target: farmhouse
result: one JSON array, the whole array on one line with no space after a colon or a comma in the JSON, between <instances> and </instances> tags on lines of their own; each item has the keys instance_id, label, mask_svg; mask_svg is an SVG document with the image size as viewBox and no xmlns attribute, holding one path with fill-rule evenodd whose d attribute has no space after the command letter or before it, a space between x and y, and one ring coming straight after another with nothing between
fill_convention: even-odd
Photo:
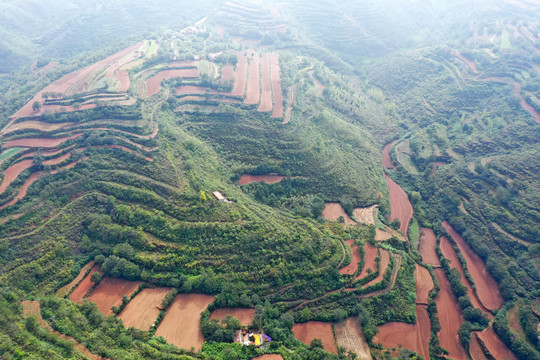
<instances>
[{"instance_id":1,"label":"farmhouse","mask_svg":"<svg viewBox=\"0 0 540 360\"><path fill-rule=\"evenodd\" d=\"M231 203L223 194L217 191L213 192L212 191L212 195L219 201L222 202Z\"/></svg>"}]
</instances>

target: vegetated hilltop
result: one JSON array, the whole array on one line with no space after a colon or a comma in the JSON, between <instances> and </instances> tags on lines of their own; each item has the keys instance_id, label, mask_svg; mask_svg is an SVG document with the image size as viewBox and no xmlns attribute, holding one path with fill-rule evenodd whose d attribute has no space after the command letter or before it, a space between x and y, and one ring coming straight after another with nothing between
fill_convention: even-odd
<instances>
[{"instance_id":1,"label":"vegetated hilltop","mask_svg":"<svg viewBox=\"0 0 540 360\"><path fill-rule=\"evenodd\" d=\"M412 351L435 358L449 351L451 357L479 356L538 358L536 328L538 273L538 117L538 26L534 2L474 3L475 15L459 16L469 6L464 2L430 2L415 8L402 1L366 1L334 6L330 3L234 1L173 4L170 8L137 4L124 11L121 3L82 6L45 41L44 56L71 54L71 38L86 28L97 29L79 49L100 49L88 56L37 65L5 76L1 113L5 120L0 131L0 249L1 354L7 357L75 358L254 358L266 352L297 359L408 357ZM262 349L231 344L242 324L234 319L215 320L215 308L240 316L273 339ZM176 7L184 5L183 24L112 48L95 40L110 31L123 40L155 26L172 24ZM3 5L12 20L17 8L38 19L35 31L48 27L50 13L28 3ZM133 19L132 26L120 35L115 27ZM125 14L114 26L108 17ZM381 148L387 151L383 170ZM127 330L121 321L136 326ZM403 328L411 335L402 339Z\"/></svg>"}]
</instances>

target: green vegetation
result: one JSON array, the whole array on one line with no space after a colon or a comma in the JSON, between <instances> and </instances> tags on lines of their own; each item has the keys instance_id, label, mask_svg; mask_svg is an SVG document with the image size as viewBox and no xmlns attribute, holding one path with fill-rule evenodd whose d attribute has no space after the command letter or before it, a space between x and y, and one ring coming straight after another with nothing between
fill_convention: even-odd
<instances>
[{"instance_id":1,"label":"green vegetation","mask_svg":"<svg viewBox=\"0 0 540 360\"><path fill-rule=\"evenodd\" d=\"M518 358L538 359L537 318L532 314L540 283L539 127L519 101L540 109L539 59L534 43L540 26L530 13L512 13L512 3L501 4L499 11L484 3L441 2L413 8L407 2L392 0L335 4L329 0L295 1L287 6L251 1L200 1L195 4L166 0L97 6L93 0L78 7L72 2L46 7L26 1L0 5L0 30L9 41L0 45L0 114L4 125L35 121L44 122L50 129L22 128L1 134L1 174L27 157L32 163L0 195L0 265L0 358L84 358L72 343L46 331L34 317L23 317L20 302L31 299L40 301L43 319L56 331L74 338L92 353L114 359L251 359L266 352L282 354L286 360L355 358L340 349L338 356L325 352L319 340L306 347L291 333L295 322L319 321L338 322L350 316L358 317L370 346L379 326L390 321L416 322L414 266L422 261L417 250L421 226L443 235L442 221L447 220L483 260L506 302L491 325ZM159 315L149 332L125 328L116 316L104 317L90 301L79 304L53 296L57 289L70 282L90 259L97 261L105 275L144 282L113 311L117 315L144 287L165 286L172 288L159 306ZM233 84L220 78L220 67L230 62L238 69L238 53L250 49L279 55L285 107L292 105L292 120L287 124L229 94ZM407 193L415 209L405 243L395 238L375 243L375 226L348 226L322 218L325 202L340 202L349 216L355 208L376 205L376 227L400 228L400 219L389 222L390 204L379 153L384 144L398 138L391 155L397 169L388 171ZM41 89L62 76L97 61L147 37L140 58L129 66L130 89L125 93L112 92L119 81L94 74L82 93L68 94L49 92L29 106L36 112L45 108L43 115L8 119ZM202 315L200 326L206 341L200 354L181 350L154 335L178 292L214 294L216 299ZM236 319L209 320L211 310L220 307L248 307L257 309L251 328L262 328L273 340L263 349L231 343L241 323ZM457 335L467 349L471 332L486 328L490 320L472 305L460 273L441 260L465 320ZM359 248L358 275L365 264L363 245L369 243L379 248L376 271L359 280L338 271L352 260L344 241L354 239ZM145 81L162 70L197 67L200 77L165 79L158 94L145 99ZM427 309L431 323L430 355L436 359L446 354L437 335L440 329L435 300L439 285L431 292ZM80 136L49 149L4 146L7 141L21 139L57 139L80 132ZM280 183L237 184L242 174L286 176ZM178 85L194 85L207 89L201 100L174 94ZM514 333L505 315L515 305L523 332ZM382 274L381 251L391 254L388 269ZM110 105L104 100L136 99L132 105ZM69 153L69 158L52 166L46 162ZM98 107L81 111L82 103L96 101ZM211 193L219 190L229 201L217 201ZM91 280L95 287L103 277L94 272ZM20 190L31 181L25 196L18 200ZM459 252L467 279L475 286ZM384 280L362 287L380 274ZM401 350L399 358L408 358L410 350ZM177 62L197 59L197 66ZM62 19L52 27L52 17ZM294 100L286 96L294 88Z\"/></svg>"}]
</instances>

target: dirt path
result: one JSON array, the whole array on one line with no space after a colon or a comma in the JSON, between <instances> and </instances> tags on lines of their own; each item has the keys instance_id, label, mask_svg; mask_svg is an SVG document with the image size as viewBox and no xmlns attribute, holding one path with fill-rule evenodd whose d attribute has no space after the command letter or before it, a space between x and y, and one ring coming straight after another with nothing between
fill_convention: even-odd
<instances>
[{"instance_id":1,"label":"dirt path","mask_svg":"<svg viewBox=\"0 0 540 360\"><path fill-rule=\"evenodd\" d=\"M527 246L532 245L532 243L526 241L516 237L510 234L503 229L496 223L492 222L491 224L495 229L501 233L514 241L515 241Z\"/></svg>"},{"instance_id":2,"label":"dirt path","mask_svg":"<svg viewBox=\"0 0 540 360\"><path fill-rule=\"evenodd\" d=\"M108 358L98 356L92 353L85 347L79 343L73 338L69 336L60 333L56 331L42 318L40 310L40 305L38 301L23 301L21 304L23 308L23 313L25 317L34 316L41 327L50 332L65 340L70 340L75 342L75 349L88 358L92 360L108 360Z\"/></svg>"}]
</instances>

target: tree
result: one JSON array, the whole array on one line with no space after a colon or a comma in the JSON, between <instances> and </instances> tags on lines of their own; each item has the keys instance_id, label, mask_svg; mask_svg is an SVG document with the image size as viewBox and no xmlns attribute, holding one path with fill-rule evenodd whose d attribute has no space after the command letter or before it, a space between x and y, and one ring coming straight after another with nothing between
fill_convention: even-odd
<instances>
[{"instance_id":1,"label":"tree","mask_svg":"<svg viewBox=\"0 0 540 360\"><path fill-rule=\"evenodd\" d=\"M41 103L36 100L36 102L35 100L32 106L33 111L36 112L40 110L41 108Z\"/></svg>"},{"instance_id":2,"label":"tree","mask_svg":"<svg viewBox=\"0 0 540 360\"><path fill-rule=\"evenodd\" d=\"M100 282L102 280L103 276L101 273L97 272L93 272L90 278L92 283L96 284Z\"/></svg>"}]
</instances>

